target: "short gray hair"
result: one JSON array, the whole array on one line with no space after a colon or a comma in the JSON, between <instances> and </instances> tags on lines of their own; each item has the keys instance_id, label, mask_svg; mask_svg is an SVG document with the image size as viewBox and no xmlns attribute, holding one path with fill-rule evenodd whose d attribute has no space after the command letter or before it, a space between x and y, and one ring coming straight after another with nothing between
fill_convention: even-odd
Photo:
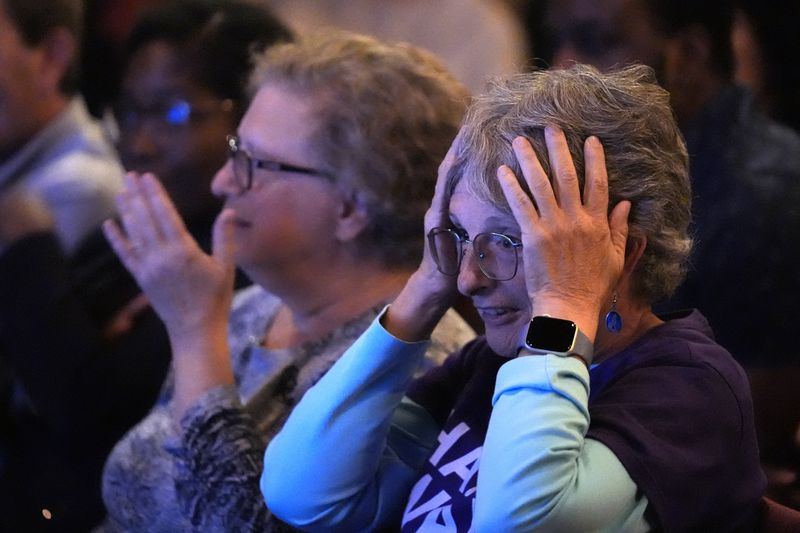
<instances>
[{"instance_id":1,"label":"short gray hair","mask_svg":"<svg viewBox=\"0 0 800 533\"><path fill-rule=\"evenodd\" d=\"M407 44L382 42L370 37L342 32L324 31L305 36L294 43L281 44L268 49L258 62L253 80L255 89L263 85L282 86L309 98L313 102L319 125L313 144L320 156L321 169L336 177L337 181L353 188L367 204L371 225L360 238L364 253L376 255L389 267L413 267L420 261L423 244L423 218L433 193L438 166L457 132L469 99L469 93L432 54Z\"/></svg>"},{"instance_id":2,"label":"short gray hair","mask_svg":"<svg viewBox=\"0 0 800 533\"><path fill-rule=\"evenodd\" d=\"M654 72L649 67L634 65L604 75L587 65L575 65L568 69L532 72L493 82L487 93L477 98L467 114L455 161L448 177L450 190L461 179L474 195L506 212L511 212L496 177L497 166L504 164L512 168L528 192L511 146L514 137L523 136L530 140L545 171L552 180L543 130L548 125L560 127L565 133L582 188L584 176L583 143L588 136L597 136L603 145L609 179L609 210L621 200L631 200L632 206L629 222L630 236L646 236L648 245L633 275L633 297L651 304L670 296L684 278L691 242L688 231L691 215L691 195L686 147L669 104L669 94L656 84Z\"/></svg>"}]
</instances>

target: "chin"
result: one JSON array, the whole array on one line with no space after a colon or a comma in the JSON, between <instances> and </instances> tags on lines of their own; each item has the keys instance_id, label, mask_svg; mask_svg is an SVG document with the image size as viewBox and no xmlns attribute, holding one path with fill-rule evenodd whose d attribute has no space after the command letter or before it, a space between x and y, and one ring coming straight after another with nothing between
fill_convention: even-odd
<instances>
[{"instance_id":1,"label":"chin","mask_svg":"<svg viewBox=\"0 0 800 533\"><path fill-rule=\"evenodd\" d=\"M519 346L519 331L515 328L502 328L500 329L487 329L485 336L490 348L498 355L508 358L514 358L517 354Z\"/></svg>"}]
</instances>

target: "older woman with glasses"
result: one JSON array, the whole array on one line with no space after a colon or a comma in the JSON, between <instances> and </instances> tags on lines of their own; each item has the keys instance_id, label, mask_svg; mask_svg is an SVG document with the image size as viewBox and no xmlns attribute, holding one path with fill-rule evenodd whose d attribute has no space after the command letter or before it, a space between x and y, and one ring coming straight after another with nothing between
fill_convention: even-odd
<instances>
[{"instance_id":1,"label":"older woman with glasses","mask_svg":"<svg viewBox=\"0 0 800 533\"><path fill-rule=\"evenodd\" d=\"M754 531L765 480L760 468L747 378L728 352L714 341L708 324L696 310L664 318L653 313L650 304L669 294L681 280L689 250L690 190L685 147L668 104L668 94L656 85L652 70L638 65L606 75L580 64L568 70L539 71L499 82L475 101L441 171L436 194L426 219L429 251L396 300L303 399L266 450L262 488L268 506L279 517L307 531L372 531L386 528L407 531ZM414 383L411 374L456 289L470 296L485 322L487 332Z\"/></svg>"},{"instance_id":2,"label":"older woman with glasses","mask_svg":"<svg viewBox=\"0 0 800 533\"><path fill-rule=\"evenodd\" d=\"M318 34L292 44L275 45L260 57L254 80L255 94L234 135L223 138L230 157L211 183L214 193L226 202L215 226L213 256L205 255L189 235L164 189L153 174L129 174L119 203L121 224L109 221L104 228L115 249L140 284L169 331L173 352L173 371L154 410L117 445L106 463L103 494L109 512L108 530L167 531L250 531L274 527L257 486L265 445L280 428L295 404L397 294L422 256L423 217L434 188L437 165L457 131L468 97L463 87L430 55L406 45L381 43L370 38L346 34ZM455 313L449 312L435 335L425 366L436 364L452 349L475 335ZM232 296L234 263L257 284Z\"/></svg>"}]
</instances>

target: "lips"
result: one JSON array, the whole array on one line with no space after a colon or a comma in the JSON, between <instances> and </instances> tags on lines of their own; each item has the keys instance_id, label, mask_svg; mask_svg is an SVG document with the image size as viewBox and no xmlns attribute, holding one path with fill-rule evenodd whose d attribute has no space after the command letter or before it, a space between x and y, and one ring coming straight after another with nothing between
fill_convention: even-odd
<instances>
[{"instance_id":1,"label":"lips","mask_svg":"<svg viewBox=\"0 0 800 533\"><path fill-rule=\"evenodd\" d=\"M519 309L513 307L499 306L484 306L476 305L476 309L481 318L487 326L498 326L516 322L519 317Z\"/></svg>"}]
</instances>

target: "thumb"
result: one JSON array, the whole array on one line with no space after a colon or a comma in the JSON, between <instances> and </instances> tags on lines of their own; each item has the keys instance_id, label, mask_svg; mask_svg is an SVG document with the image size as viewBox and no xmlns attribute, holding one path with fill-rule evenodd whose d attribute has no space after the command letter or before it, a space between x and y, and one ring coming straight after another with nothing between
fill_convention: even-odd
<instances>
[{"instance_id":1,"label":"thumb","mask_svg":"<svg viewBox=\"0 0 800 533\"><path fill-rule=\"evenodd\" d=\"M229 273L232 277L234 269L234 253L235 249L233 235L233 231L234 211L230 209L223 209L216 219L213 227L212 248L212 255L215 261L229 271Z\"/></svg>"}]
</instances>

